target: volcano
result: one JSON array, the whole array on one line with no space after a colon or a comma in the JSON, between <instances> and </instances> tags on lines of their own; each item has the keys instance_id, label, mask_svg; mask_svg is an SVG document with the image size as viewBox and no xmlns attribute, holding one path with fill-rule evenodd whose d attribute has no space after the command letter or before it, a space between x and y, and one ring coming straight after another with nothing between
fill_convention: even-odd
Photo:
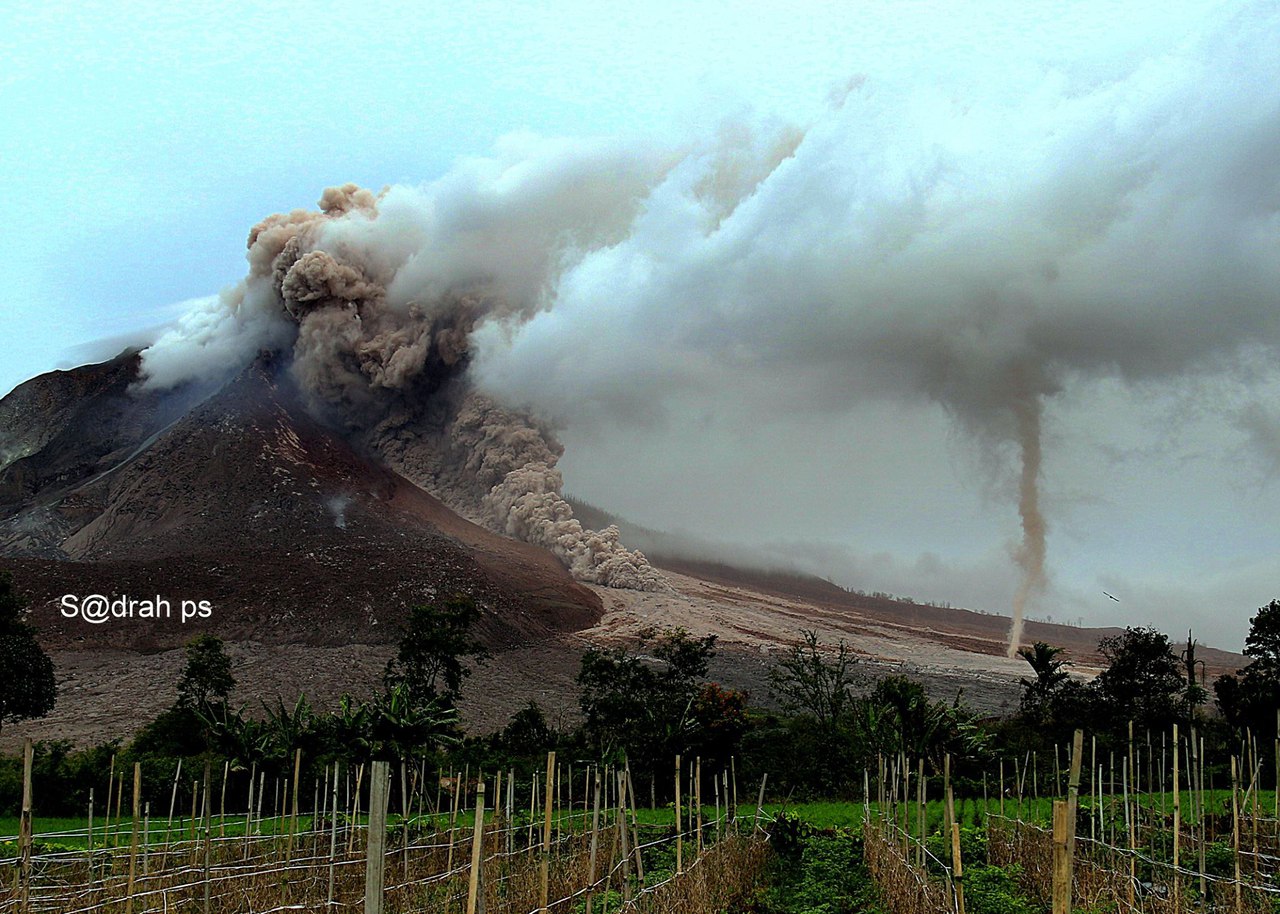
<instances>
[{"instance_id":1,"label":"volcano","mask_svg":"<svg viewBox=\"0 0 1280 914\"><path fill-rule=\"evenodd\" d=\"M63 737L82 744L126 736L172 702L184 643L203 631L224 638L235 664L238 703L292 701L302 692L316 704L376 686L411 606L463 594L483 609L478 633L496 656L468 682L461 707L470 726L495 727L533 698L557 720L573 714L574 678L583 646L626 644L653 627L681 627L721 639L712 676L757 695L767 695L768 669L804 629L818 632L827 645L846 639L868 672L909 672L949 699L962 689L978 707L996 713L1015 706L1025 665L1004 656L1007 618L861 595L804 574L754 571L700 560L655 532L628 528L627 537L648 542L669 586L657 591L579 582L553 551L500 534L461 515L351 433L319 419L279 357L265 354L219 386L187 385L161 391L140 384L140 355L127 351L111 361L36 377L0 401L0 570L10 571L31 603L31 619L59 669L61 698L50 718L6 728L6 739ZM116 619L97 624L63 614L61 597L92 594L169 602L208 601L208 618ZM1081 671L1097 665L1097 639L1117 632L1034 622L1027 635L1065 647ZM1236 668L1240 656L1202 648L1212 673ZM401 464L431 459L428 441L396 452ZM578 505L585 521L612 531L620 520Z\"/></svg>"},{"instance_id":2,"label":"volcano","mask_svg":"<svg viewBox=\"0 0 1280 914\"><path fill-rule=\"evenodd\" d=\"M46 644L57 650L81 645L88 634L116 649L153 651L176 647L204 629L235 640L331 645L393 641L410 606L458 594L472 597L484 609L481 635L497 649L589 625L601 614L600 598L578 582L547 551L497 535L465 519L312 416L289 375L268 354L213 391L190 385L163 393L139 388L139 354L128 351L110 362L37 377L0 401L0 554L31 597ZM202 621L116 619L96 630L55 608L65 594L209 601L213 613Z\"/></svg>"}]
</instances>

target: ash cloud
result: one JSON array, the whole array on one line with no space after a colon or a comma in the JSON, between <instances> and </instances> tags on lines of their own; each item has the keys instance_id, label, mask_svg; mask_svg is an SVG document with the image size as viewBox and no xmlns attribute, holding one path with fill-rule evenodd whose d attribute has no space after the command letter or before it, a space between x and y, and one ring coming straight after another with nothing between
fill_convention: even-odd
<instances>
[{"instance_id":1,"label":"ash cloud","mask_svg":"<svg viewBox=\"0 0 1280 914\"><path fill-rule=\"evenodd\" d=\"M208 315L146 354L156 384L284 336L305 385L411 475L511 533L561 546L562 559L605 567L608 561L566 523L559 503L558 446L536 415L568 423L652 422L677 397L740 411L760 422L782 412L840 413L869 400L935 402L984 455L1015 469L1022 540L1013 553L1022 581L1011 598L1018 617L1045 587L1049 527L1042 509L1043 420L1061 392L1096 377L1155 388L1196 375L1230 372L1247 353L1280 348L1280 170L1273 151L1280 145L1280 11L1248 3L1165 51L1093 72L1019 69L1016 86L983 76L904 85L871 73L849 83L817 121L797 126L733 121L717 132L674 145L508 137L490 158L461 161L450 174L420 189L392 188L376 195L348 187L326 195L321 214L293 213L266 221L252 240L249 278ZM464 417L493 408L501 434L479 433ZM444 443L443 458L422 443Z\"/></svg>"},{"instance_id":2,"label":"ash cloud","mask_svg":"<svg viewBox=\"0 0 1280 914\"><path fill-rule=\"evenodd\" d=\"M473 389L466 374L471 361L470 336L479 321L532 313L539 305L537 292L561 238L524 238L521 269L484 271L455 262L424 273L429 244L456 246L463 262L487 245L492 263L502 262L505 243L530 230L531 210L614 212L626 208L626 171L641 168L641 160L603 155L583 160L581 168L547 174L525 159L499 172L477 167L465 194L455 174L431 194L392 188L377 194L350 184L324 191L317 211L299 210L266 218L249 232L249 276L212 304L193 313L143 354L146 384L163 387L209 372L235 370L257 348L284 349L291 355L290 369L316 412L337 423L463 513L495 529L550 549L581 580L612 586L657 590L666 584L641 553L623 548L615 528L592 532L573 519L556 465L562 451L548 427L522 412L501 408ZM576 238L587 239L607 230L607 219L574 226ZM420 246L405 246L405 236L417 234ZM460 194L468 198L465 206L449 199Z\"/></svg>"},{"instance_id":3,"label":"ash cloud","mask_svg":"<svg viewBox=\"0 0 1280 914\"><path fill-rule=\"evenodd\" d=\"M1280 26L1275 9L1253 4L1206 31L1099 84L1047 70L1035 81L994 95L970 84L902 87L869 78L853 88L726 217L700 197L712 160L690 157L654 188L625 241L582 258L559 279L555 307L524 324L508 342L486 327L478 368L491 390L598 419L613 414L647 415L654 393L690 387L715 400L742 400L743 379L764 371L788 390L786 408L837 412L865 398L926 398L941 404L983 451L1016 461L1022 541L1013 554L1023 579L1013 597L1015 645L1022 613L1045 587L1048 526L1040 506L1041 419L1060 391L1084 378L1115 376L1130 384L1159 386L1187 375L1227 371L1254 346L1273 353L1280 342L1280 169L1273 153L1280 136L1280 55L1270 38Z\"/></svg>"}]
</instances>

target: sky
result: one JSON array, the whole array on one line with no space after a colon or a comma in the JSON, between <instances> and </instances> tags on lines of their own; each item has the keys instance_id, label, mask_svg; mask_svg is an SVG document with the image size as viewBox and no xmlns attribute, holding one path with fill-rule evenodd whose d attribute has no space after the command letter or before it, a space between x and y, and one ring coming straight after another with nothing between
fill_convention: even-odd
<instances>
[{"instance_id":1,"label":"sky","mask_svg":"<svg viewBox=\"0 0 1280 914\"><path fill-rule=\"evenodd\" d=\"M1252 613L1280 593L1280 374L1276 370L1280 212L1280 70L1271 3L873 3L608 5L600 4L227 4L197 12L174 4L80 3L0 12L0 168L12 200L0 232L10 282L0 321L0 389L155 338L179 317L244 276L246 231L267 214L314 205L324 187L404 185L403 209L484 221L490 199L525 215L501 223L531 233L575 195L537 186L638 174L643 190L627 213L538 281L536 316L488 335L478 368L490 390L552 416L559 426L567 491L641 524L727 544L738 553L802 567L849 587L1008 613L1027 571L1027 442L1036 443L1035 510L1045 523L1043 579L1028 602L1029 617L1094 625L1143 624L1239 650Z\"/></svg>"}]
</instances>

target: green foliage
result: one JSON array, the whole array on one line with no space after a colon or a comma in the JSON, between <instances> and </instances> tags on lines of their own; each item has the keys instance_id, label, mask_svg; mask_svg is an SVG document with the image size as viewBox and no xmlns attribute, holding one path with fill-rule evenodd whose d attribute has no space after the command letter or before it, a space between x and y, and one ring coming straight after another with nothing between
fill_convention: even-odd
<instances>
[{"instance_id":1,"label":"green foliage","mask_svg":"<svg viewBox=\"0 0 1280 914\"><path fill-rule=\"evenodd\" d=\"M1250 631L1246 638L1244 654L1252 660L1234 675L1221 676L1215 683L1215 693L1219 707L1231 728L1239 732L1250 730L1267 745L1276 736L1276 695L1280 693L1280 600L1274 600L1260 608L1251 621Z\"/></svg>"},{"instance_id":2,"label":"green foliage","mask_svg":"<svg viewBox=\"0 0 1280 914\"><path fill-rule=\"evenodd\" d=\"M1099 644L1099 650L1110 664L1095 680L1093 684L1112 729L1118 729L1132 719L1138 732L1148 729L1157 732L1168 729L1179 717L1178 699L1184 684L1177 657L1173 653L1168 637L1155 629L1128 627L1122 634L1103 639Z\"/></svg>"},{"instance_id":3,"label":"green foliage","mask_svg":"<svg viewBox=\"0 0 1280 914\"><path fill-rule=\"evenodd\" d=\"M90 788L96 787L101 797L111 756L119 750L118 742L76 751L68 740L50 741L38 741L33 744L33 782L36 786L35 807L38 814L44 816L80 816L86 812ZM0 757L0 810L20 811L22 798L22 759L20 755Z\"/></svg>"},{"instance_id":4,"label":"green foliage","mask_svg":"<svg viewBox=\"0 0 1280 914\"><path fill-rule=\"evenodd\" d=\"M395 656L388 664L384 674L384 682L389 690L401 685L410 700L425 705L440 703L452 706L456 703L463 681L472 673L467 661L484 663L490 654L471 632L481 613L471 597L456 596L439 605L429 604L413 608Z\"/></svg>"},{"instance_id":5,"label":"green foliage","mask_svg":"<svg viewBox=\"0 0 1280 914\"><path fill-rule=\"evenodd\" d=\"M1021 700L1021 713L1031 719L1042 722L1050 716L1051 701L1058 689L1069 680L1069 673L1063 668L1068 664L1060 658L1064 648L1052 646L1042 641L1036 641L1033 646L1020 648L1016 654L1030 665L1036 677L1032 680L1024 679L1020 680L1024 690Z\"/></svg>"},{"instance_id":6,"label":"green foliage","mask_svg":"<svg viewBox=\"0 0 1280 914\"><path fill-rule=\"evenodd\" d=\"M759 914L883 914L884 910L862 860L861 839L851 830L839 829L818 831L797 817L784 814L770 827L770 838L776 852L768 881L771 887L758 899L754 910Z\"/></svg>"},{"instance_id":7,"label":"green foliage","mask_svg":"<svg viewBox=\"0 0 1280 914\"><path fill-rule=\"evenodd\" d=\"M18 595L9 574L0 573L0 724L43 717L53 709L57 696L53 663L37 642L35 628L24 621L25 603Z\"/></svg>"},{"instance_id":8,"label":"green foliage","mask_svg":"<svg viewBox=\"0 0 1280 914\"><path fill-rule=\"evenodd\" d=\"M661 794L668 779L658 775L666 772L676 754L687 755L705 745L708 754L731 755L745 721L745 696L739 698L726 691L706 692L704 680L714 651L715 635L695 639L683 630L674 630L656 638L652 631L644 634L638 654L620 648L605 650L591 648L584 652L578 676L584 739L595 757L619 761L626 756L635 771L645 772L655 779ZM725 720L715 718L717 711L727 715Z\"/></svg>"},{"instance_id":9,"label":"green foliage","mask_svg":"<svg viewBox=\"0 0 1280 914\"><path fill-rule=\"evenodd\" d=\"M944 756L950 754L958 758L974 757L985 750L986 736L975 715L961 704L959 695L952 704L931 701L921 684L902 676L891 676L881 680L867 697L859 703L858 730L869 756L880 754L890 757L904 751L908 757L928 759L934 771L942 770Z\"/></svg>"},{"instance_id":10,"label":"green foliage","mask_svg":"<svg viewBox=\"0 0 1280 914\"><path fill-rule=\"evenodd\" d=\"M786 711L812 717L822 726L836 726L842 722L854 704L853 688L861 681L855 670L856 661L844 640L840 641L833 656L828 659L820 650L820 643L816 631L804 631L802 642L794 646L786 657L769 671L770 691Z\"/></svg>"},{"instance_id":11,"label":"green foliage","mask_svg":"<svg viewBox=\"0 0 1280 914\"><path fill-rule=\"evenodd\" d=\"M983 864L966 868L963 879L966 911L972 914L1041 914L1043 908L1029 900L1023 893L1018 883L1021 867L1015 864L1005 868Z\"/></svg>"},{"instance_id":12,"label":"green foliage","mask_svg":"<svg viewBox=\"0 0 1280 914\"><path fill-rule=\"evenodd\" d=\"M137 732L129 746L131 755L175 758L194 757L207 749L205 720L192 707L179 704L167 709Z\"/></svg>"},{"instance_id":13,"label":"green foliage","mask_svg":"<svg viewBox=\"0 0 1280 914\"><path fill-rule=\"evenodd\" d=\"M212 635L202 634L188 642L185 647L186 663L178 681L178 707L205 714L216 704L225 704L236 682L231 672L231 661L225 650L223 640Z\"/></svg>"}]
</instances>

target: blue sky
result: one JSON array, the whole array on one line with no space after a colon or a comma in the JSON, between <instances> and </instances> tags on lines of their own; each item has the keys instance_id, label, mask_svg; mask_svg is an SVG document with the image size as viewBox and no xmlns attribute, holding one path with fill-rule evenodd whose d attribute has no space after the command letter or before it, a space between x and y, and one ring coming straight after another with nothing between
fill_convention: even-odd
<instances>
[{"instance_id":1,"label":"blue sky","mask_svg":"<svg viewBox=\"0 0 1280 914\"><path fill-rule=\"evenodd\" d=\"M11 200L0 234L10 281L0 324L0 391L42 372L104 355L133 334L175 319L187 300L211 294L243 277L246 230L266 214L313 205L324 186L351 181L370 187L429 183L514 132L674 146L736 120L806 126L825 118L833 96L857 78L911 100L941 97L996 124L1046 86L1087 99L1177 56L1181 44L1228 21L1245 32L1261 5L1209 3L882 3L784 4L216 4L200 10L170 3L56 4L0 11L0 165ZM772 410L762 419L713 385L672 395L662 423L632 425L570 414L564 433L568 490L641 521L784 556L850 585L1005 612L1015 577L1008 553L1019 537L1006 447L958 429L954 403L926 398L874 398L843 411ZM1050 589L1035 616L1205 627L1219 644L1238 647L1251 611L1278 594L1276 378L1266 373L1192 371L1135 377L1082 362L1045 409L1045 494L1050 524ZM909 122L962 152L966 143L925 110ZM1247 71L1237 92L1272 111L1276 86L1250 84Z\"/></svg>"}]
</instances>

